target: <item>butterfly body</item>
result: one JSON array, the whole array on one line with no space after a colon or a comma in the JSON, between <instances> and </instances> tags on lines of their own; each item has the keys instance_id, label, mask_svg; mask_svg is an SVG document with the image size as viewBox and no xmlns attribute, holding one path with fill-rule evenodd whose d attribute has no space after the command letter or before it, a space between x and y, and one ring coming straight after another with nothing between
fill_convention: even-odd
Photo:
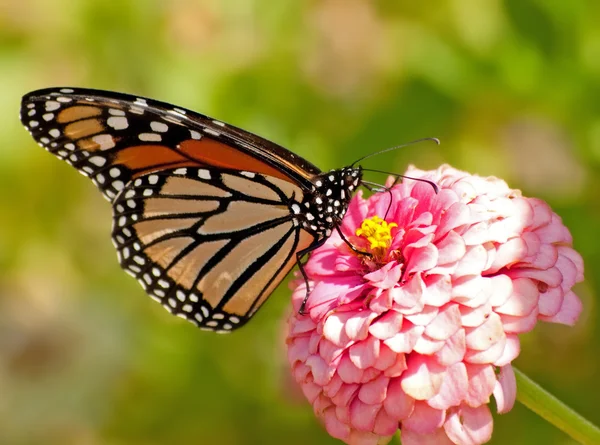
<instances>
[{"instance_id":1,"label":"butterfly body","mask_svg":"<svg viewBox=\"0 0 600 445\"><path fill-rule=\"evenodd\" d=\"M363 180L360 166L322 172L309 162L281 147L245 131L197 113L154 100L116 93L86 89L53 88L31 92L22 99L21 121L40 145L90 178L113 206L113 239L121 266L139 281L146 292L172 313L188 320L202 328L228 333L247 322L302 256L318 247L340 223L353 193Z\"/></svg>"}]
</instances>

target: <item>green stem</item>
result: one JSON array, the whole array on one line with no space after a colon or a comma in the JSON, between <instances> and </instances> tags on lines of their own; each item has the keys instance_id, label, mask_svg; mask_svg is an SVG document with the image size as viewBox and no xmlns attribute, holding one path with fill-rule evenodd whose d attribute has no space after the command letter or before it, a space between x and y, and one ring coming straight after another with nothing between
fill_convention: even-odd
<instances>
[{"instance_id":1,"label":"green stem","mask_svg":"<svg viewBox=\"0 0 600 445\"><path fill-rule=\"evenodd\" d=\"M555 397L546 391L519 370L513 367L515 373L517 384L517 400L534 412L570 436L581 444L590 445L596 445L600 444L600 429L567 406Z\"/></svg>"}]
</instances>

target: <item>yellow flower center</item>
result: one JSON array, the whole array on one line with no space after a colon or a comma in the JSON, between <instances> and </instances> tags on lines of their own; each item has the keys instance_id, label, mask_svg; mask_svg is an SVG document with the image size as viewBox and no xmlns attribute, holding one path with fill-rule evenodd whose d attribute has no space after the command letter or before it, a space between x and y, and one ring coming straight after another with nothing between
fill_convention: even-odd
<instances>
[{"instance_id":1,"label":"yellow flower center","mask_svg":"<svg viewBox=\"0 0 600 445\"><path fill-rule=\"evenodd\" d=\"M388 248L392 240L391 231L392 227L397 227L397 223L388 223L377 215L366 219L362 222L361 227L356 230L356 235L366 238L370 245L370 250L384 250Z\"/></svg>"}]
</instances>

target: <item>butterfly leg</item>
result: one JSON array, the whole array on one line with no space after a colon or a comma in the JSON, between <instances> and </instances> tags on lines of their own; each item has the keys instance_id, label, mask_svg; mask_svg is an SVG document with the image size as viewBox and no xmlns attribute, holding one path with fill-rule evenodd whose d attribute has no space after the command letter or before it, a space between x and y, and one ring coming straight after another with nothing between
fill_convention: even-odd
<instances>
[{"instance_id":1,"label":"butterfly leg","mask_svg":"<svg viewBox=\"0 0 600 445\"><path fill-rule=\"evenodd\" d=\"M373 256L370 252L362 251L353 246L349 240L345 237L340 228L339 225L335 225L337 226L335 227L341 238L350 248L354 253L362 255L369 257Z\"/></svg>"},{"instance_id":2,"label":"butterfly leg","mask_svg":"<svg viewBox=\"0 0 600 445\"><path fill-rule=\"evenodd\" d=\"M305 314L304 310L310 293L310 286L308 277L304 268L304 264L301 259L306 255L310 253L320 247L326 242L327 238L322 238L303 250L301 250L296 253L297 261L300 271L304 279L306 286L306 294L302 302L298 312L301 316Z\"/></svg>"}]
</instances>

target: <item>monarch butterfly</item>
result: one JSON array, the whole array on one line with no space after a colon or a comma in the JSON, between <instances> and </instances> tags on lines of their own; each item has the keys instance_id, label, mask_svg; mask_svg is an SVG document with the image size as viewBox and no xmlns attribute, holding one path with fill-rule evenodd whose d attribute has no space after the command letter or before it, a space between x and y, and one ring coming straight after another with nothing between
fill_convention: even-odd
<instances>
[{"instance_id":1,"label":"monarch butterfly","mask_svg":"<svg viewBox=\"0 0 600 445\"><path fill-rule=\"evenodd\" d=\"M339 225L355 189L362 184L362 169L353 165L324 173L311 163L280 146L240 129L191 111L154 100L118 93L88 89L51 88L31 92L23 97L20 118L37 143L91 179L113 206L112 238L122 269L137 279L146 292L173 314L188 320L203 329L226 332L239 328L251 318L294 265L324 242Z\"/></svg>"}]
</instances>

